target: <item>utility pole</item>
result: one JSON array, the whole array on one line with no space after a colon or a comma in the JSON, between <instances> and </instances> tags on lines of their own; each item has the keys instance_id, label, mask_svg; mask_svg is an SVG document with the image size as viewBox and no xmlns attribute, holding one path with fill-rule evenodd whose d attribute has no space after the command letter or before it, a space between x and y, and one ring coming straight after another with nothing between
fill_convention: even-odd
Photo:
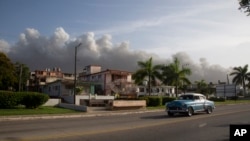
<instances>
[{"instance_id":1,"label":"utility pole","mask_svg":"<svg viewBox=\"0 0 250 141\"><path fill-rule=\"evenodd\" d=\"M80 42L76 47L75 45L75 58L74 62L75 60L74 65L74 89L73 100L73 104L75 104L76 90L76 68L77 54L77 48L82 45L81 44Z\"/></svg>"},{"instance_id":2,"label":"utility pole","mask_svg":"<svg viewBox=\"0 0 250 141\"><path fill-rule=\"evenodd\" d=\"M19 80L19 93L21 90L21 86L22 82L21 84L22 78L22 64L20 64L20 66L18 67L20 67Z\"/></svg>"}]
</instances>

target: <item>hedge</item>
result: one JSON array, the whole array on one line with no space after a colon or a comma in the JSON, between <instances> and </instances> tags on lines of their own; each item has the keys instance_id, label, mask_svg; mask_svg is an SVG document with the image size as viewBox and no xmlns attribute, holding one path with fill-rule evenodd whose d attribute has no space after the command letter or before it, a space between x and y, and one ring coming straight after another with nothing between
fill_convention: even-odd
<instances>
[{"instance_id":1,"label":"hedge","mask_svg":"<svg viewBox=\"0 0 250 141\"><path fill-rule=\"evenodd\" d=\"M155 96L151 96L150 98L149 96L149 101L148 106L161 106L162 104L162 97Z\"/></svg>"},{"instance_id":2,"label":"hedge","mask_svg":"<svg viewBox=\"0 0 250 141\"><path fill-rule=\"evenodd\" d=\"M24 97L22 99L21 104L25 106L27 108L36 108L42 105L48 101L49 97L48 95L40 93L32 92L28 93L23 93Z\"/></svg>"},{"instance_id":3,"label":"hedge","mask_svg":"<svg viewBox=\"0 0 250 141\"><path fill-rule=\"evenodd\" d=\"M208 99L215 102L225 102L225 98L222 98L212 97Z\"/></svg>"},{"instance_id":4,"label":"hedge","mask_svg":"<svg viewBox=\"0 0 250 141\"><path fill-rule=\"evenodd\" d=\"M0 91L0 108L5 108L3 109L8 108L12 108L19 105L21 101L22 98L17 94L13 92L9 91Z\"/></svg>"},{"instance_id":5,"label":"hedge","mask_svg":"<svg viewBox=\"0 0 250 141\"><path fill-rule=\"evenodd\" d=\"M160 106L165 105L166 102L168 102L172 101L176 99L175 97L170 97L162 96L164 97L160 96L142 96L144 97L139 97L140 100L146 100L147 107L148 106Z\"/></svg>"},{"instance_id":6,"label":"hedge","mask_svg":"<svg viewBox=\"0 0 250 141\"><path fill-rule=\"evenodd\" d=\"M13 108L19 105L23 105L27 108L36 108L42 105L48 101L49 97L48 95L42 93L32 92L16 92L4 91L0 91L0 108L5 108L3 109L9 108Z\"/></svg>"},{"instance_id":7,"label":"hedge","mask_svg":"<svg viewBox=\"0 0 250 141\"><path fill-rule=\"evenodd\" d=\"M176 98L174 97L162 97L162 105L164 105L168 102L170 102L174 100L176 100Z\"/></svg>"}]
</instances>

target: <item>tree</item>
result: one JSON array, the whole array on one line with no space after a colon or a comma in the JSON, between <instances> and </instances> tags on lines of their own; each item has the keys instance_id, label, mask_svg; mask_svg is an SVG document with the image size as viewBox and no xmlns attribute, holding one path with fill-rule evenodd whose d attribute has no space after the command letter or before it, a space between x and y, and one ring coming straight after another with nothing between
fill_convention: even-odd
<instances>
[{"instance_id":1,"label":"tree","mask_svg":"<svg viewBox=\"0 0 250 141\"><path fill-rule=\"evenodd\" d=\"M15 73L15 68L12 62L11 61L4 53L0 52L0 90L7 90L11 88L12 88L17 81Z\"/></svg>"},{"instance_id":2,"label":"tree","mask_svg":"<svg viewBox=\"0 0 250 141\"><path fill-rule=\"evenodd\" d=\"M207 95L208 88L208 84L206 83L204 79L203 79L199 81L195 81L195 82L197 86L197 92L200 93Z\"/></svg>"},{"instance_id":3,"label":"tree","mask_svg":"<svg viewBox=\"0 0 250 141\"><path fill-rule=\"evenodd\" d=\"M239 9L242 10L240 9L244 9L244 12L248 14L246 15L249 16L250 14L250 1L248 0L239 0L239 5L240 5Z\"/></svg>"},{"instance_id":4,"label":"tree","mask_svg":"<svg viewBox=\"0 0 250 141\"><path fill-rule=\"evenodd\" d=\"M238 85L241 85L243 88L243 95L245 96L246 85L246 81L250 79L250 72L248 72L248 65L243 66L245 67L238 66L240 67L235 67L233 68L233 72L229 74L234 76L232 82Z\"/></svg>"},{"instance_id":5,"label":"tree","mask_svg":"<svg viewBox=\"0 0 250 141\"><path fill-rule=\"evenodd\" d=\"M174 62L168 65L162 67L162 71L163 79L162 78L163 84L170 85L174 85L176 88L176 96L177 98L178 91L178 87L183 85L184 83L189 84L191 83L189 79L185 76L187 75L191 75L191 71L190 69L185 67L181 67L181 64L178 58L174 58Z\"/></svg>"},{"instance_id":6,"label":"tree","mask_svg":"<svg viewBox=\"0 0 250 141\"><path fill-rule=\"evenodd\" d=\"M159 69L159 65L153 66L152 60L152 56L150 59L145 62L140 61L138 62L138 66L141 68L135 72L132 76L132 77L135 81L136 84L141 84L139 85L143 84L143 81L145 81L145 77L148 81L147 86L148 84L149 95L151 95L151 85L156 85L156 81L160 76Z\"/></svg>"},{"instance_id":7,"label":"tree","mask_svg":"<svg viewBox=\"0 0 250 141\"><path fill-rule=\"evenodd\" d=\"M26 84L30 76L30 72L28 67L26 65L19 62L16 62L15 65L15 73L18 81L19 82L15 83L15 89L19 91L23 91L26 86Z\"/></svg>"}]
</instances>

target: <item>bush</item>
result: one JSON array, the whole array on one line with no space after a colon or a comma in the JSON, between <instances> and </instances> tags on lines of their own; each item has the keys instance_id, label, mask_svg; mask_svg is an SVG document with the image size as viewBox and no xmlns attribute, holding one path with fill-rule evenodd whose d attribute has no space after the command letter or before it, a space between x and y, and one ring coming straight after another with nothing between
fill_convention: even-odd
<instances>
[{"instance_id":1,"label":"bush","mask_svg":"<svg viewBox=\"0 0 250 141\"><path fill-rule=\"evenodd\" d=\"M232 97L227 97L228 100L238 100L240 98L237 96L230 96Z\"/></svg>"},{"instance_id":2,"label":"bush","mask_svg":"<svg viewBox=\"0 0 250 141\"><path fill-rule=\"evenodd\" d=\"M44 104L49 98L49 96L45 94L32 92L18 92L4 91L0 91L0 108L5 109L9 108L13 108L19 105L23 105L27 108L36 108Z\"/></svg>"},{"instance_id":3,"label":"bush","mask_svg":"<svg viewBox=\"0 0 250 141\"><path fill-rule=\"evenodd\" d=\"M8 108L12 108L19 105L21 100L21 97L15 93L10 91L0 91L0 108L4 109Z\"/></svg>"},{"instance_id":4,"label":"bush","mask_svg":"<svg viewBox=\"0 0 250 141\"><path fill-rule=\"evenodd\" d=\"M48 95L40 93L32 92L28 93L24 93L22 94L23 96L21 103L23 105L27 108L36 108L42 105L48 101L49 97Z\"/></svg>"},{"instance_id":5,"label":"bush","mask_svg":"<svg viewBox=\"0 0 250 141\"><path fill-rule=\"evenodd\" d=\"M225 98L222 98L212 97L208 99L215 102L225 102Z\"/></svg>"},{"instance_id":6,"label":"bush","mask_svg":"<svg viewBox=\"0 0 250 141\"><path fill-rule=\"evenodd\" d=\"M170 102L174 100L176 100L176 98L174 97L162 97L162 105L165 105L165 103Z\"/></svg>"},{"instance_id":7,"label":"bush","mask_svg":"<svg viewBox=\"0 0 250 141\"><path fill-rule=\"evenodd\" d=\"M145 100L146 102L147 107L149 104L149 97L147 96L141 96L137 99L140 100Z\"/></svg>"},{"instance_id":8,"label":"bush","mask_svg":"<svg viewBox=\"0 0 250 141\"><path fill-rule=\"evenodd\" d=\"M152 96L148 97L148 99L149 101L147 106L161 106L162 104L162 97L155 96Z\"/></svg>"},{"instance_id":9,"label":"bush","mask_svg":"<svg viewBox=\"0 0 250 141\"><path fill-rule=\"evenodd\" d=\"M169 102L177 99L174 97L169 97L155 96L142 96L137 99L142 100L146 100L147 107L148 106L160 106L165 105L166 102Z\"/></svg>"}]
</instances>

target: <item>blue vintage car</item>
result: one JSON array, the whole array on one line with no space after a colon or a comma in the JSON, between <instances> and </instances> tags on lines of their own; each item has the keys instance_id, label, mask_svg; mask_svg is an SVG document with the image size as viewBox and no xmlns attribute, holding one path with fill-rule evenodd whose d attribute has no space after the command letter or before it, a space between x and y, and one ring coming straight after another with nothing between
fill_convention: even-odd
<instances>
[{"instance_id":1,"label":"blue vintage car","mask_svg":"<svg viewBox=\"0 0 250 141\"><path fill-rule=\"evenodd\" d=\"M182 95L177 99L179 100L175 100L171 102L166 103L166 112L167 112L169 116L173 116L176 113L182 113L188 115L186 116L191 116L195 113L200 112L205 112L209 114L213 112L213 110L215 107L214 102L206 99L206 98L204 95L196 93L187 93L183 95Z\"/></svg>"}]
</instances>

